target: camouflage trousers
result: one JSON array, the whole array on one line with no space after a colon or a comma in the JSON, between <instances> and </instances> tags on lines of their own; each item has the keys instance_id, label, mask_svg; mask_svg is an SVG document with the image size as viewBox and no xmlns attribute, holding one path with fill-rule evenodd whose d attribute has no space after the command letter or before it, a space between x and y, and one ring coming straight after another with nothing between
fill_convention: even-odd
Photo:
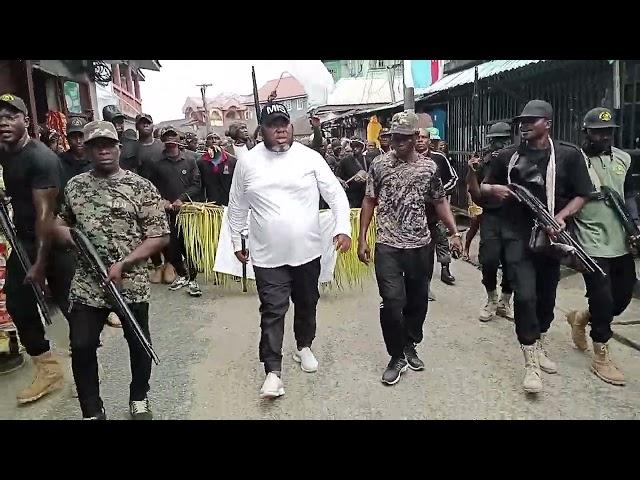
<instances>
[{"instance_id":1,"label":"camouflage trousers","mask_svg":"<svg viewBox=\"0 0 640 480\"><path fill-rule=\"evenodd\" d=\"M435 243L435 250L438 263L445 265L451 263L451 253L448 240L448 231L442 221L439 221L429 224L429 227L432 240L432 243Z\"/></svg>"}]
</instances>

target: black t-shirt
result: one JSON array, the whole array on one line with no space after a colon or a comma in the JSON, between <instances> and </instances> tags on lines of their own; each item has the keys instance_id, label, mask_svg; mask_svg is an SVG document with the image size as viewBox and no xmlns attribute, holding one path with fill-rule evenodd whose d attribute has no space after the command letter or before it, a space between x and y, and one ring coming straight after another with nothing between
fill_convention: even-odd
<instances>
[{"instance_id":1,"label":"black t-shirt","mask_svg":"<svg viewBox=\"0 0 640 480\"><path fill-rule=\"evenodd\" d=\"M140 166L138 158L138 141L133 139L123 138L121 141L120 160L120 164L121 168L127 170L132 171L137 174Z\"/></svg>"},{"instance_id":2,"label":"black t-shirt","mask_svg":"<svg viewBox=\"0 0 640 480\"><path fill-rule=\"evenodd\" d=\"M58 156L50 149L38 140L30 139L24 148L16 153L0 154L0 164L2 165L6 196L11 197L11 204L13 208L13 220L18 236L26 240L32 241L36 239L35 226L36 213L33 198L32 190L39 189L60 188L61 178L61 165Z\"/></svg>"},{"instance_id":3,"label":"black t-shirt","mask_svg":"<svg viewBox=\"0 0 640 480\"><path fill-rule=\"evenodd\" d=\"M91 163L86 157L83 159L78 159L72 155L70 151L68 151L58 155L61 163L61 180L60 189L62 194L69 180L75 176L88 171L91 169Z\"/></svg>"},{"instance_id":4,"label":"black t-shirt","mask_svg":"<svg viewBox=\"0 0 640 480\"><path fill-rule=\"evenodd\" d=\"M496 157L492 160L484 183L508 185L508 167L511 158L516 151L521 155L511 171L511 181L526 187L546 205L547 203L545 190L546 176L550 153L550 148L542 150L528 149L524 143L517 147L513 146L501 150ZM594 190L584 159L578 147L571 144L555 140L554 145L556 162L555 215L561 210L574 198L580 196L589 196ZM503 204L504 218L509 220L523 233L529 234L533 219L533 213L514 199L507 199Z\"/></svg>"},{"instance_id":5,"label":"black t-shirt","mask_svg":"<svg viewBox=\"0 0 640 480\"><path fill-rule=\"evenodd\" d=\"M162 153L164 149L164 143L158 139L154 139L153 143L146 145L138 141L137 154L138 174L148 179L149 171L149 165L162 157Z\"/></svg>"},{"instance_id":6,"label":"black t-shirt","mask_svg":"<svg viewBox=\"0 0 640 480\"><path fill-rule=\"evenodd\" d=\"M346 181L350 179L361 170L368 171L370 164L362 154L357 156L352 154L346 156L340 161L339 176ZM364 182L358 182L355 180L351 180L348 185L346 192L347 197L351 208L361 208L362 202L364 198L366 185Z\"/></svg>"}]
</instances>

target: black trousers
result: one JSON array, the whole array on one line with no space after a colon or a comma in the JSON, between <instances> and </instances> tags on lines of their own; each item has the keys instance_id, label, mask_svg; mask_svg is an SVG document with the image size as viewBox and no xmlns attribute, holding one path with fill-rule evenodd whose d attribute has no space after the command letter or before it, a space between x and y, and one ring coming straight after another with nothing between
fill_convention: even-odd
<instances>
[{"instance_id":1,"label":"black trousers","mask_svg":"<svg viewBox=\"0 0 640 480\"><path fill-rule=\"evenodd\" d=\"M631 254L612 258L594 258L608 277L603 277L597 273L583 274L586 287L589 307L591 328L590 335L594 342L605 343L612 337L611 323L614 316L620 315L627 307L631 300L635 284L637 280L634 261Z\"/></svg>"},{"instance_id":2,"label":"black trousers","mask_svg":"<svg viewBox=\"0 0 640 480\"><path fill-rule=\"evenodd\" d=\"M170 236L170 243L164 253L167 260L174 268L179 276L188 278L190 280L195 280L197 276L197 270L191 261L187 254L183 232L178 230L176 222L177 215L173 213L169 214ZM185 267L185 259L186 261L187 267Z\"/></svg>"},{"instance_id":3,"label":"black trousers","mask_svg":"<svg viewBox=\"0 0 640 480\"><path fill-rule=\"evenodd\" d=\"M434 265L433 243L424 247L412 249L401 249L381 244L376 244L374 261L376 277L380 296L382 300L380 307L380 319L383 336L388 354L393 358L404 357L404 347L411 343L420 343L423 338L423 327L428 309L428 292Z\"/></svg>"},{"instance_id":4,"label":"black trousers","mask_svg":"<svg viewBox=\"0 0 640 480\"><path fill-rule=\"evenodd\" d=\"M93 307L77 303L73 303L69 317L70 335L70 342L72 354L72 369L82 413L84 417L92 416L100 412L103 406L99 391L98 365L96 352L99 344L100 334L108 316L112 309ZM149 384L151 373L151 360L137 340L133 330L126 322L122 322L124 335L129 347L132 380L130 384L130 401L143 400L150 389ZM145 335L150 340L149 328L148 303L129 304L131 310Z\"/></svg>"},{"instance_id":5,"label":"black trousers","mask_svg":"<svg viewBox=\"0 0 640 480\"><path fill-rule=\"evenodd\" d=\"M499 266L502 265L502 273L501 292L509 294L513 292L508 277L508 267L505 258L505 242L501 234L501 217L497 215L489 210L485 210L480 218L480 230L479 261L481 265L482 275L482 283L488 292L495 291L497 286L497 274Z\"/></svg>"},{"instance_id":6,"label":"black trousers","mask_svg":"<svg viewBox=\"0 0 640 480\"><path fill-rule=\"evenodd\" d=\"M7 310L16 326L21 341L30 356L37 356L47 352L50 348L49 342L46 338L44 326L38 312L37 302L31 286L24 283L25 274L15 253L13 251L7 261L7 276L5 286ZM53 249L50 254L47 265L46 272L47 283L54 299L64 316L68 318L69 306L69 292L77 261L75 252L59 249ZM21 240L23 246L32 263L35 261L37 253L35 243Z\"/></svg>"},{"instance_id":7,"label":"black trousers","mask_svg":"<svg viewBox=\"0 0 640 480\"><path fill-rule=\"evenodd\" d=\"M514 313L517 338L522 345L530 345L540 338L540 334L547 332L554 318L554 311L557 287L560 277L560 265L559 261L549 257L531 252L528 247L528 239L505 239L505 257L510 283L514 291Z\"/></svg>"},{"instance_id":8,"label":"black trousers","mask_svg":"<svg viewBox=\"0 0 640 480\"><path fill-rule=\"evenodd\" d=\"M443 265L447 265L451 263L451 253L448 238L448 233L447 229L441 221L440 221L429 224L429 226L432 242L435 246L436 257L438 262Z\"/></svg>"},{"instance_id":9,"label":"black trousers","mask_svg":"<svg viewBox=\"0 0 640 480\"><path fill-rule=\"evenodd\" d=\"M260 361L264 363L265 372L281 371L285 315L288 310L290 298L294 305L294 334L298 350L311 346L315 337L316 329L316 309L319 298L318 283L320 272L320 256L308 263L294 267L287 265L274 268L263 268L254 266L257 290L260 301L261 327L261 337L259 345L259 353Z\"/></svg>"}]
</instances>

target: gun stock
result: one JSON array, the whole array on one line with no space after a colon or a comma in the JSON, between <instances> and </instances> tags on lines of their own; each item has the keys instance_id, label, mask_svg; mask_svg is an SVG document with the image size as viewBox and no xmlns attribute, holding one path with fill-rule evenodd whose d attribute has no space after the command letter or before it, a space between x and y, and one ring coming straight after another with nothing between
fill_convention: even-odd
<instances>
[{"instance_id":1,"label":"gun stock","mask_svg":"<svg viewBox=\"0 0 640 480\"><path fill-rule=\"evenodd\" d=\"M119 311L122 321L128 324L131 329L149 357L158 365L159 359L151 344L145 335L115 284L108 280L108 271L94 247L85 235L73 227L70 231L71 235L83 258L87 261L98 278L104 286L106 292L113 304Z\"/></svg>"},{"instance_id":2,"label":"gun stock","mask_svg":"<svg viewBox=\"0 0 640 480\"><path fill-rule=\"evenodd\" d=\"M0 201L0 226L11 247L18 259L25 274L29 271L32 265L30 260L22 244L19 240L13 224L11 221L9 211L4 199ZM39 310L47 325L51 325L51 321L50 312L43 293L39 286L33 282L29 282L34 292Z\"/></svg>"},{"instance_id":3,"label":"gun stock","mask_svg":"<svg viewBox=\"0 0 640 480\"><path fill-rule=\"evenodd\" d=\"M638 248L640 245L640 230L634 221L622 197L618 193L618 192L606 186L602 186L601 191L604 196L605 203L613 209L629 238L630 243L634 248Z\"/></svg>"}]
</instances>

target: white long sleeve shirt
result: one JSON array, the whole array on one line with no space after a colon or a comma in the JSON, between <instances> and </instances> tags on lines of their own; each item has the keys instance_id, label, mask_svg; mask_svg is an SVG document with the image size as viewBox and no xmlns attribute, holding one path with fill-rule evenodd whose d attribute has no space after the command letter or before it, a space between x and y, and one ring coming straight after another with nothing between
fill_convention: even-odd
<instances>
[{"instance_id":1,"label":"white long sleeve shirt","mask_svg":"<svg viewBox=\"0 0 640 480\"><path fill-rule=\"evenodd\" d=\"M287 152L275 153L268 150L262 142L238 159L232 181L228 209L228 215L234 251L241 251L241 233L245 227L249 210L250 259L255 267L273 268L285 265L298 266L308 262L322 255L321 232L319 222L319 194L330 207L336 221L335 235L344 234L351 238L350 210L347 198L343 188L321 155L295 141Z\"/></svg>"}]
</instances>

